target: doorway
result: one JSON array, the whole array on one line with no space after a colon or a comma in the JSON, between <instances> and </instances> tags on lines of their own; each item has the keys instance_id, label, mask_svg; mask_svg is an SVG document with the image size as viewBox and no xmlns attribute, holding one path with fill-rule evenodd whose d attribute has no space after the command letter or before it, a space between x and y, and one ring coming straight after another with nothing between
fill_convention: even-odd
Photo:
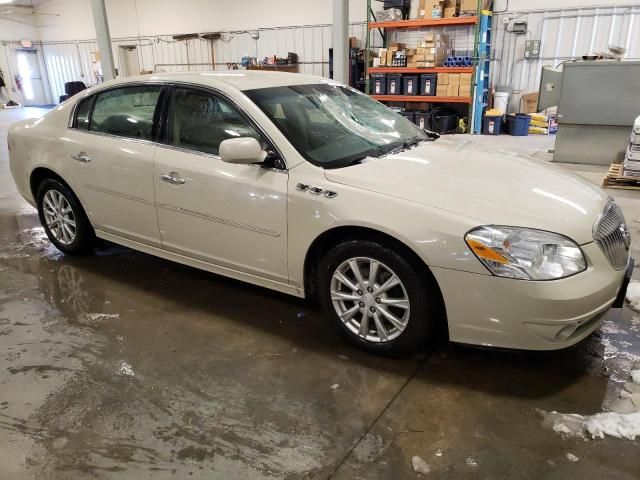
<instances>
[{"instance_id":1,"label":"doorway","mask_svg":"<svg viewBox=\"0 0 640 480\"><path fill-rule=\"evenodd\" d=\"M119 51L120 77L127 77L140 75L140 69L137 48L136 46L120 46Z\"/></svg>"},{"instance_id":2,"label":"doorway","mask_svg":"<svg viewBox=\"0 0 640 480\"><path fill-rule=\"evenodd\" d=\"M21 91L24 98L24 106L44 105L48 103L47 97L41 72L41 68L37 50L16 50L16 60L18 69Z\"/></svg>"}]
</instances>

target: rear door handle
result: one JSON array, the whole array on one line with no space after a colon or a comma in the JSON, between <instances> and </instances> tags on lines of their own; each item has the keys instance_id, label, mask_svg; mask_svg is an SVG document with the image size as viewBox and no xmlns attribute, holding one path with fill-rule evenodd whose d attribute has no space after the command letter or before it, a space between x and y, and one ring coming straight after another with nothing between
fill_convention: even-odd
<instances>
[{"instance_id":1,"label":"rear door handle","mask_svg":"<svg viewBox=\"0 0 640 480\"><path fill-rule=\"evenodd\" d=\"M87 153L83 151L80 152L75 154L71 154L71 158L77 161L81 162L86 163L91 161L91 157L87 155Z\"/></svg>"},{"instance_id":2,"label":"rear door handle","mask_svg":"<svg viewBox=\"0 0 640 480\"><path fill-rule=\"evenodd\" d=\"M166 182L170 183L174 185L180 185L185 184L186 180L180 177L178 173L174 172L170 172L169 174L164 174L160 176L160 179Z\"/></svg>"}]
</instances>

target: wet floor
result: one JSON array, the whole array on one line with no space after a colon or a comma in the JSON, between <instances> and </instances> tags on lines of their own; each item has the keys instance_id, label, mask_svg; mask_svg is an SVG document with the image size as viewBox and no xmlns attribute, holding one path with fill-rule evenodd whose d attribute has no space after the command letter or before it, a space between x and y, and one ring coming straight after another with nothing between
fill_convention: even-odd
<instances>
[{"instance_id":1,"label":"wet floor","mask_svg":"<svg viewBox=\"0 0 640 480\"><path fill-rule=\"evenodd\" d=\"M369 356L344 344L315 310L302 301L104 243L93 256L74 258L62 256L47 242L34 211L17 196L9 178L5 137L7 123L21 112L0 112L0 459L0 478L54 479L117 478L121 479L162 478L243 479L281 478L398 479L420 477L412 470L411 458L417 454L430 466L432 478L602 478L631 479L640 477L640 442L606 437L603 441L566 438L544 425L538 410L590 414L606 410L618 397L634 361L640 360L640 319L626 309L578 347L553 353L516 353L474 349L440 342L414 359L390 360ZM638 239L640 194L625 194L623 207ZM577 463L567 460L567 452L577 456Z\"/></svg>"}]
</instances>

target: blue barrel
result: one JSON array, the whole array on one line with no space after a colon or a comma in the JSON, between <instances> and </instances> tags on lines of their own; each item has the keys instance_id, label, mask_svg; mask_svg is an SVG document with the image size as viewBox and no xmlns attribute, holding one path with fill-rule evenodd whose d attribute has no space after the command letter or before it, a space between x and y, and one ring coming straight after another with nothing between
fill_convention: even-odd
<instances>
[{"instance_id":1,"label":"blue barrel","mask_svg":"<svg viewBox=\"0 0 640 480\"><path fill-rule=\"evenodd\" d=\"M509 134L513 136L527 136L528 134L529 125L532 117L526 114L519 113L514 114L508 114L506 117L506 129Z\"/></svg>"}]
</instances>

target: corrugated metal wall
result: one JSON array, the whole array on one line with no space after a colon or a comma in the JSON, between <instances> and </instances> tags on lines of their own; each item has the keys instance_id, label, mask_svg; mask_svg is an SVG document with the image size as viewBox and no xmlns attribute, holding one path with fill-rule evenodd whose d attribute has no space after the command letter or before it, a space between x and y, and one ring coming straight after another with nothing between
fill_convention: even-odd
<instances>
[{"instance_id":1,"label":"corrugated metal wall","mask_svg":"<svg viewBox=\"0 0 640 480\"><path fill-rule=\"evenodd\" d=\"M608 44L616 44L627 48L626 59L640 59L640 6L612 6L496 13L493 22L493 45L491 77L493 86L509 86L513 92L510 104L513 110L518 109L520 93L538 90L542 66L558 66L563 62L593 51L607 51ZM158 36L113 39L116 66L120 64L121 46L136 46L140 69L155 71L184 71L210 70L214 61L216 69L226 69L226 63L238 63L244 55L262 57L274 55L286 56L289 51L299 54L300 72L325 76L329 74L329 51L332 41L332 24L323 24L260 29L253 32L222 32L222 38L212 43L202 39L176 41L170 36ZM53 102L64 93L64 82L81 79L90 85L95 83L92 72L91 53L98 50L95 40L63 42L43 42L41 46ZM452 35L455 52L465 54L473 49L473 29L465 27L445 27L440 31ZM524 59L524 42L528 39L541 39L541 58L537 60ZM421 34L420 30L396 31L389 40L415 44ZM359 39L364 44L366 23L350 24L350 35ZM516 35L510 31L517 20L528 21L527 35ZM380 46L380 36L376 32L372 37L372 46ZM258 32L259 38L255 41L250 34ZM508 15L510 23L502 23Z\"/></svg>"},{"instance_id":2,"label":"corrugated metal wall","mask_svg":"<svg viewBox=\"0 0 640 480\"><path fill-rule=\"evenodd\" d=\"M298 53L300 72L324 76L329 76L329 49L332 43L332 24L261 29L250 32L222 32L222 38L212 43L200 38L184 41L176 41L170 36L119 38L112 41L116 66L120 66L120 56L124 47L135 46L141 70L170 72L211 70L214 62L216 69L223 70L227 68L226 63L239 63L244 55L261 58L274 55L285 58L288 52ZM96 83L93 73L91 54L98 51L96 40L83 40L64 42L41 42L41 46L53 101L57 103L57 99L64 94L64 82L80 80L91 86ZM350 35L364 42L366 31L366 23L359 22L350 25ZM259 38L254 40L250 34L258 32Z\"/></svg>"},{"instance_id":3,"label":"corrugated metal wall","mask_svg":"<svg viewBox=\"0 0 640 480\"><path fill-rule=\"evenodd\" d=\"M513 93L510 100L510 110L518 109L521 93L539 90L542 66L559 67L562 63L592 52L607 52L610 44L618 45L627 48L626 60L640 60L640 6L612 6L594 7L494 14L493 25L493 49L491 71L492 86L509 86ZM525 40L541 40L541 59L533 60L524 59L524 48ZM514 21L528 21L528 32L524 35L517 35L510 32ZM508 16L512 19L507 25L502 21Z\"/></svg>"}]
</instances>

